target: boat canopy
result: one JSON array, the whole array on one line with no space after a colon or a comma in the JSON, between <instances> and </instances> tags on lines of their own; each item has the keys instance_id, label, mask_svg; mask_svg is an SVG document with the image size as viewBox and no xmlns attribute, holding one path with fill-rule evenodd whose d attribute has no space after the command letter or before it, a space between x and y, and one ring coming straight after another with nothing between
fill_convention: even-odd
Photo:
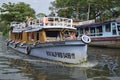
<instances>
[{"instance_id":1,"label":"boat canopy","mask_svg":"<svg viewBox=\"0 0 120 80\"><path fill-rule=\"evenodd\" d=\"M116 22L114 21L108 21L106 22L102 22L91 24L87 25L83 25L79 26L79 25L76 27L81 28L90 28L88 27L93 28L105 25L109 24L111 22Z\"/></svg>"},{"instance_id":2,"label":"boat canopy","mask_svg":"<svg viewBox=\"0 0 120 80\"><path fill-rule=\"evenodd\" d=\"M13 28L12 32L15 33L19 33L23 31L28 32L33 32L38 31L44 29L59 29L64 30L62 29L67 30L74 30L72 31L78 30L74 27L73 26L73 20L68 18L56 17L43 17L43 18L32 20L26 23L22 22L12 22L11 25L12 29Z\"/></svg>"},{"instance_id":3,"label":"boat canopy","mask_svg":"<svg viewBox=\"0 0 120 80\"><path fill-rule=\"evenodd\" d=\"M35 28L33 29L29 29L24 32L33 32L41 30L43 28Z\"/></svg>"},{"instance_id":4,"label":"boat canopy","mask_svg":"<svg viewBox=\"0 0 120 80\"><path fill-rule=\"evenodd\" d=\"M13 31L11 32L16 33L20 33L24 30L18 29L13 29Z\"/></svg>"}]
</instances>

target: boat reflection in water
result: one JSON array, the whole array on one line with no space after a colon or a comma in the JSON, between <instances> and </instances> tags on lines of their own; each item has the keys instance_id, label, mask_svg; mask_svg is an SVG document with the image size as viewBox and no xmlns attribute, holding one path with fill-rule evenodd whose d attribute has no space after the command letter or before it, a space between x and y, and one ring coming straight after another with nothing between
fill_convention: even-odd
<instances>
[{"instance_id":1,"label":"boat reflection in water","mask_svg":"<svg viewBox=\"0 0 120 80\"><path fill-rule=\"evenodd\" d=\"M85 68L71 67L59 64L48 63L44 62L35 62L37 61L33 62L35 61L32 62L32 60L29 64L29 62L18 59L14 60L12 60L10 61L14 64L12 65L16 65L20 67L21 67L21 71L26 74L24 75L27 76L30 78L30 77L34 79L31 80L87 80L86 70Z\"/></svg>"}]
</instances>

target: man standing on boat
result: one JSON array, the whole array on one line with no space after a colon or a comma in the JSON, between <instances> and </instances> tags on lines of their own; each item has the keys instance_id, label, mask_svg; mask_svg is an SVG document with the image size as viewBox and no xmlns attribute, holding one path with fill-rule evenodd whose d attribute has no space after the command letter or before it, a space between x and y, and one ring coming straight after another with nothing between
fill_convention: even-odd
<instances>
[{"instance_id":1,"label":"man standing on boat","mask_svg":"<svg viewBox=\"0 0 120 80\"><path fill-rule=\"evenodd\" d=\"M30 22L34 19L32 17L28 16L26 18L26 27L27 27L29 23L30 25Z\"/></svg>"},{"instance_id":2,"label":"man standing on boat","mask_svg":"<svg viewBox=\"0 0 120 80\"><path fill-rule=\"evenodd\" d=\"M48 17L46 15L43 19L43 22L46 26L48 23Z\"/></svg>"}]
</instances>

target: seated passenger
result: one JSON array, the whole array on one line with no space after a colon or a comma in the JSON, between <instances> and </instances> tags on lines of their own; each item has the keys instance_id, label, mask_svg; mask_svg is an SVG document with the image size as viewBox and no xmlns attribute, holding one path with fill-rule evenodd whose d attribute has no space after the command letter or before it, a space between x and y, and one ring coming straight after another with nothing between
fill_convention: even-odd
<instances>
[{"instance_id":1,"label":"seated passenger","mask_svg":"<svg viewBox=\"0 0 120 80\"><path fill-rule=\"evenodd\" d=\"M64 39L66 40L77 40L76 35L75 37L75 32L71 31L70 33L69 31L69 37L67 38Z\"/></svg>"},{"instance_id":2,"label":"seated passenger","mask_svg":"<svg viewBox=\"0 0 120 80\"><path fill-rule=\"evenodd\" d=\"M69 32L70 39L72 40L76 40L77 39L75 35L75 32Z\"/></svg>"}]
</instances>

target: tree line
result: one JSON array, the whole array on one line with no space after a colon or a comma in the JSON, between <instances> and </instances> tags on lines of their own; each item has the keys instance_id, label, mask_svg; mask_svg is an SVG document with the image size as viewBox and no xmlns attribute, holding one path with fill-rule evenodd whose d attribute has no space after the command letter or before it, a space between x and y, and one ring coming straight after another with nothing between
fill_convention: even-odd
<instances>
[{"instance_id":1,"label":"tree line","mask_svg":"<svg viewBox=\"0 0 120 80\"><path fill-rule=\"evenodd\" d=\"M51 6L49 8L51 11L51 15L56 14L56 12L58 16L64 17L68 17L72 18L76 20L86 20L93 19L97 21L103 21L108 20L119 17L120 15L120 0L56 0L52 2L51 1Z\"/></svg>"}]
</instances>

